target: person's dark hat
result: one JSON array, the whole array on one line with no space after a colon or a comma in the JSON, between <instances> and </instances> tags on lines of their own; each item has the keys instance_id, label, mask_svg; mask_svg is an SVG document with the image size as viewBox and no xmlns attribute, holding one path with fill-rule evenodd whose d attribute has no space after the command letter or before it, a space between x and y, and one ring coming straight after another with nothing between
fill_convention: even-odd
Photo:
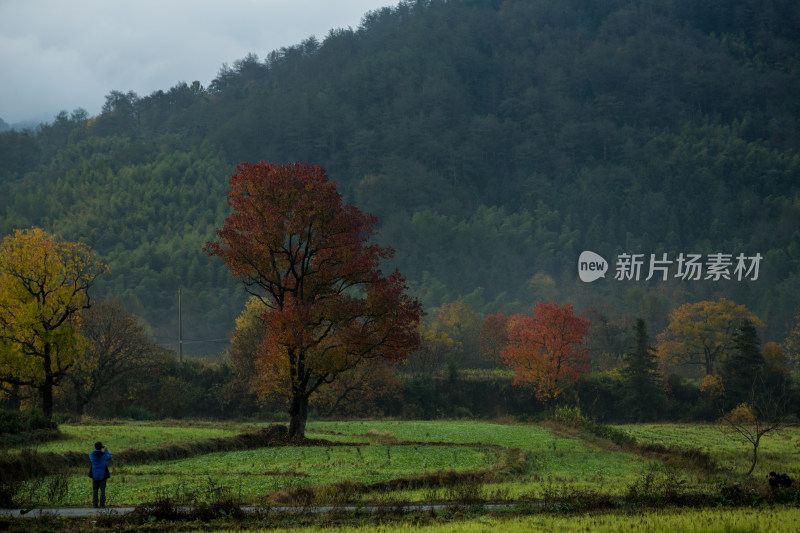
<instances>
[{"instance_id":1,"label":"person's dark hat","mask_svg":"<svg viewBox=\"0 0 800 533\"><path fill-rule=\"evenodd\" d=\"M96 450L102 450L103 446L101 442L99 441L94 444Z\"/></svg>"}]
</instances>

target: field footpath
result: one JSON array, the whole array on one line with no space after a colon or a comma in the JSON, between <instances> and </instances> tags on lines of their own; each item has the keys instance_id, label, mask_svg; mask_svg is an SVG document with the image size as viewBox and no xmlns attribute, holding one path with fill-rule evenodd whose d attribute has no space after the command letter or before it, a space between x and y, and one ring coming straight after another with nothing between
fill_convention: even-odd
<instances>
[{"instance_id":1,"label":"field footpath","mask_svg":"<svg viewBox=\"0 0 800 533\"><path fill-rule=\"evenodd\" d=\"M248 514L277 514L310 513L316 514L331 513L347 513L364 512L377 513L434 512L450 510L467 509L501 510L515 508L518 504L512 503L477 503L475 504L407 504L385 505L320 505L298 506L244 506L238 507L242 512ZM53 508L11 509L0 509L0 517L25 518L54 517L86 517L96 515L125 515L148 508L148 506L120 506L100 509L88 507L76 508L71 507ZM189 506L176 506L176 511L183 513L190 513L196 508Z\"/></svg>"}]
</instances>

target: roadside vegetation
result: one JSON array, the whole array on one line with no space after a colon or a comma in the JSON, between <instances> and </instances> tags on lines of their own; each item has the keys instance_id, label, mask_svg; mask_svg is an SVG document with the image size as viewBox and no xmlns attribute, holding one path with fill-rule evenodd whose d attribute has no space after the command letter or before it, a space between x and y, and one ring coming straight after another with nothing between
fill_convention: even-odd
<instances>
[{"instance_id":1,"label":"roadside vegetation","mask_svg":"<svg viewBox=\"0 0 800 533\"><path fill-rule=\"evenodd\" d=\"M563 515L539 514L524 516L507 516L485 515L468 517L464 520L453 520L438 518L416 517L411 521L353 526L334 526L292 527L287 532L328 531L334 533L363 533L400 531L415 533L447 533L451 532L474 533L489 531L498 532L538 531L545 532L589 531L601 533L616 533L620 531L646 532L665 531L724 533L735 531L794 532L800 519L800 510L788 508L770 510L763 513L747 509L653 510L627 514L613 513L592 513L583 515L567 514ZM246 531L259 532L273 531L271 529L255 527Z\"/></svg>"}]
</instances>

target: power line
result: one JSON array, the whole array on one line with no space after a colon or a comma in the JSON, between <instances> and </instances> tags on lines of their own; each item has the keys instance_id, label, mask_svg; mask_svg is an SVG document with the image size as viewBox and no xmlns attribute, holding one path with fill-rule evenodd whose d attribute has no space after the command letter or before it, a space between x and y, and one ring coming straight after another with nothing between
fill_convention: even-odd
<instances>
[{"instance_id":1,"label":"power line","mask_svg":"<svg viewBox=\"0 0 800 533\"><path fill-rule=\"evenodd\" d=\"M191 340L183 339L182 343L185 344L208 343L228 343L230 339L222 338L220 339L197 339ZM167 346L178 345L178 342L158 342L159 345L163 346Z\"/></svg>"}]
</instances>

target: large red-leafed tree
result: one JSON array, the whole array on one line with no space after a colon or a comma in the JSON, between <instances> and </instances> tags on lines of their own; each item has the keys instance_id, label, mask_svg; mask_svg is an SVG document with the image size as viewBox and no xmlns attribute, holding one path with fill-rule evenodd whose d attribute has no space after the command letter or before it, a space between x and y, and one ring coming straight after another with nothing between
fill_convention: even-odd
<instances>
[{"instance_id":1,"label":"large red-leafed tree","mask_svg":"<svg viewBox=\"0 0 800 533\"><path fill-rule=\"evenodd\" d=\"M572 306L565 304L560 307L555 303L548 304L536 303L534 309L534 316L516 315L509 318L508 326L509 340L508 344L501 354L502 359L515 373L514 384L529 384L533 385L537 399L549 405L556 401L563 392L567 385L574 383L590 369L588 362L588 349L582 345L590 322L575 315Z\"/></svg>"},{"instance_id":2,"label":"large red-leafed tree","mask_svg":"<svg viewBox=\"0 0 800 533\"><path fill-rule=\"evenodd\" d=\"M392 257L392 250L370 242L374 233L375 217L361 213L356 207L344 204L334 182L329 181L323 168L302 163L280 166L262 162L257 164L242 163L230 180L229 204L233 212L217 232L218 240L207 244L205 252L222 258L235 276L243 281L248 291L262 300L270 310L262 315L266 333L258 351L256 367L265 393L279 392L288 395L290 416L289 437L295 439L304 438L310 396L343 373L359 367L385 361L397 362L419 346L418 326L421 310L419 302L407 295L405 281L396 270L387 276L380 271L380 261Z\"/></svg>"}]
</instances>

